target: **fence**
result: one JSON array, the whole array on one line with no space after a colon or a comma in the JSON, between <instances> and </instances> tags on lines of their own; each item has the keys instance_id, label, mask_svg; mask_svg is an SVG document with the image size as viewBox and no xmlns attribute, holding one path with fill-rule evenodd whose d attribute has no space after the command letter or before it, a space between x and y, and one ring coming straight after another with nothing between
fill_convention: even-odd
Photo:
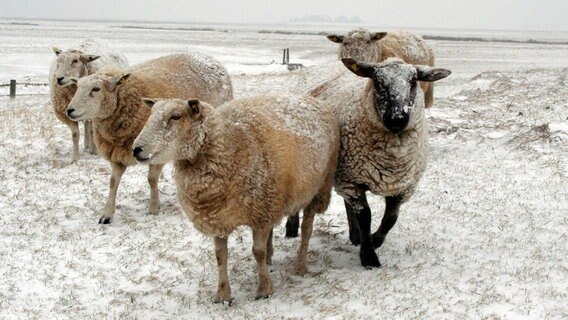
<instances>
[{"instance_id":1,"label":"fence","mask_svg":"<svg viewBox=\"0 0 568 320\"><path fill-rule=\"evenodd\" d=\"M291 63L289 63L290 59L290 52L289 48L285 48L287 49L283 49L283 60L282 64L285 65L287 65L288 70L291 71L297 70L303 68L303 64Z\"/></svg>"},{"instance_id":2,"label":"fence","mask_svg":"<svg viewBox=\"0 0 568 320\"><path fill-rule=\"evenodd\" d=\"M17 85L28 86L48 86L48 84L46 83L19 83L18 85L16 80L10 80L10 84L0 84L0 87L8 87L8 85L10 89L9 94L10 99L15 99L17 90L16 91ZM19 95L23 96L40 95L37 93L27 93L25 94L21 94ZM8 96L6 95L0 95L1 96Z\"/></svg>"}]
</instances>

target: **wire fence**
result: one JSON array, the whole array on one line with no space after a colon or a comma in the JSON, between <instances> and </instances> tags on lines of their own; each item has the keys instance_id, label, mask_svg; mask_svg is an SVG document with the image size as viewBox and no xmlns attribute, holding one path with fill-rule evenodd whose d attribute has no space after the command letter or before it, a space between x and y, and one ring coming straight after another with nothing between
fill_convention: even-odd
<instances>
[{"instance_id":1,"label":"wire fence","mask_svg":"<svg viewBox=\"0 0 568 320\"><path fill-rule=\"evenodd\" d=\"M37 93L35 92L31 93L29 92L17 94L17 90L16 90L18 86L23 87L40 87L44 86L46 87L50 84L46 83L34 82L19 83L18 84L16 80L10 80L10 83L0 83L0 88L3 87L9 87L10 89L9 94L0 94L0 97L10 97L11 99L15 99L16 95L21 96L26 96L45 95L45 93Z\"/></svg>"}]
</instances>

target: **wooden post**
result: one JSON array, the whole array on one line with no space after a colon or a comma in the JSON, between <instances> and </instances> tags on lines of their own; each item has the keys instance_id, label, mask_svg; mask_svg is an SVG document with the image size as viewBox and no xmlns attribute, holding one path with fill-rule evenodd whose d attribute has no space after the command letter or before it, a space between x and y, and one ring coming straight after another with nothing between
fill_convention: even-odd
<instances>
[{"instance_id":1,"label":"wooden post","mask_svg":"<svg viewBox=\"0 0 568 320\"><path fill-rule=\"evenodd\" d=\"M286 51L286 64L289 64L290 57L289 54L289 48L287 48Z\"/></svg>"},{"instance_id":2,"label":"wooden post","mask_svg":"<svg viewBox=\"0 0 568 320\"><path fill-rule=\"evenodd\" d=\"M16 95L16 80L10 80L10 99L15 99Z\"/></svg>"},{"instance_id":3,"label":"wooden post","mask_svg":"<svg viewBox=\"0 0 568 320\"><path fill-rule=\"evenodd\" d=\"M286 64L286 49L283 49L283 58L282 62L283 61L282 63L283 65Z\"/></svg>"}]
</instances>

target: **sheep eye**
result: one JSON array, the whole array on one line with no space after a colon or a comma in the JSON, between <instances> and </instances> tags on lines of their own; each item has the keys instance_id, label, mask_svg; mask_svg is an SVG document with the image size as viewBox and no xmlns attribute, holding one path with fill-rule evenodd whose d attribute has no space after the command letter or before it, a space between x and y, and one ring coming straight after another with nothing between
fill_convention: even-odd
<instances>
[{"instance_id":1,"label":"sheep eye","mask_svg":"<svg viewBox=\"0 0 568 320\"><path fill-rule=\"evenodd\" d=\"M77 58L76 60L75 58L72 62L72 64L74 64L78 62Z\"/></svg>"},{"instance_id":2,"label":"sheep eye","mask_svg":"<svg viewBox=\"0 0 568 320\"><path fill-rule=\"evenodd\" d=\"M100 88L98 87L94 87L93 89L92 87L92 92L96 92L100 91Z\"/></svg>"},{"instance_id":3,"label":"sheep eye","mask_svg":"<svg viewBox=\"0 0 568 320\"><path fill-rule=\"evenodd\" d=\"M171 120L177 120L181 119L181 115L172 115L170 119Z\"/></svg>"}]
</instances>

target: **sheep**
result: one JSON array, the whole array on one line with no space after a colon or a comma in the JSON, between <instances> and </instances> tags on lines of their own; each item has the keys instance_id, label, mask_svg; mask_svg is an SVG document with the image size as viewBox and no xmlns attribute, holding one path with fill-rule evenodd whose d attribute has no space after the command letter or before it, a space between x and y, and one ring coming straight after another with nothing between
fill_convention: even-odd
<instances>
[{"instance_id":1,"label":"sheep","mask_svg":"<svg viewBox=\"0 0 568 320\"><path fill-rule=\"evenodd\" d=\"M152 108L150 119L134 143L133 153L141 163L162 164L175 159L175 178L179 200L187 216L200 232L214 237L215 250L219 271L218 288L214 302L232 302L231 293L227 271L227 238L237 226L246 225L252 229L253 239L253 254L257 262L259 281L256 299L267 298L273 293L272 283L265 264L271 264L272 248L272 228L285 216L304 208L300 246L294 269L295 274L303 275L307 272L306 257L315 214L324 212L329 204L339 149L339 127L336 117L328 106L313 98L291 95L280 94L255 97L232 101L216 109L201 100L145 100Z\"/></svg>"},{"instance_id":2,"label":"sheep","mask_svg":"<svg viewBox=\"0 0 568 320\"><path fill-rule=\"evenodd\" d=\"M341 146L335 181L335 189L344 199L347 213L352 231L360 233L360 258L363 266L371 268L381 266L378 257L374 250L382 245L386 236L397 220L400 206L411 197L426 167L428 154L427 129L424 113L424 99L418 81L434 82L452 74L450 70L420 65L407 64L397 58L391 58L380 64L360 62L352 59L342 59L342 63L353 73L364 81L355 81L347 76L341 81L335 80L318 87L311 92L312 96L331 102L339 121ZM385 197L386 208L379 229L371 236L370 232L371 212L366 199L366 191Z\"/></svg>"},{"instance_id":3,"label":"sheep","mask_svg":"<svg viewBox=\"0 0 568 320\"><path fill-rule=\"evenodd\" d=\"M74 121L92 120L94 124L94 140L101 155L111 163L112 172L110 180L110 191L99 224L111 224L114 215L116 195L121 178L127 167L136 164L131 151L133 141L141 130L149 116L150 112L142 101L142 97L162 98L185 97L197 97L217 106L233 98L233 93L231 80L225 68L213 58L200 54L192 54L175 54L148 61L126 70L121 70L113 67L105 68L95 74L79 79L71 77L71 82L76 83L78 88L66 111L69 118ZM150 165L148 179L151 191L149 210L150 214L157 214L159 207L159 200L157 184L163 165Z\"/></svg>"},{"instance_id":4,"label":"sheep","mask_svg":"<svg viewBox=\"0 0 568 320\"><path fill-rule=\"evenodd\" d=\"M434 66L435 58L434 53L430 46L418 35L406 31L386 32L370 32L362 28L358 28L349 32L344 35L337 35L333 34L326 37L331 41L340 44L338 56L340 60L344 58L351 58L359 61L368 62L381 62L391 57L397 57L410 64ZM430 108L434 102L434 84L430 82L419 82L424 92L425 107Z\"/></svg>"},{"instance_id":5,"label":"sheep","mask_svg":"<svg viewBox=\"0 0 568 320\"><path fill-rule=\"evenodd\" d=\"M56 47L51 47L56 56L51 64L49 76L50 94L52 104L56 118L69 127L72 133L73 148L72 153L72 162L79 160L79 140L80 136L78 123L67 118L66 113L66 109L76 91L76 86L67 85L72 77L83 77L94 73L101 69L103 66L111 64L120 67L128 67L128 61L123 55L110 52L108 45L105 41L98 39L87 39L81 43L78 47L64 51ZM85 121L84 126L84 149L92 154L96 154L96 149L92 136L93 129L90 121Z\"/></svg>"}]
</instances>

